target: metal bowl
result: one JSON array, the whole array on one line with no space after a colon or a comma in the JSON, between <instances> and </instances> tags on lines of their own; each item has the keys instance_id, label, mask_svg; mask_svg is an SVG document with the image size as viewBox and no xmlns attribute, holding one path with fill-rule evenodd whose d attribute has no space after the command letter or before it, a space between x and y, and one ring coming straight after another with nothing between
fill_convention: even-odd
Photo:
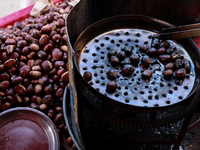
<instances>
[{"instance_id":1,"label":"metal bowl","mask_svg":"<svg viewBox=\"0 0 200 150\"><path fill-rule=\"evenodd\" d=\"M59 138L55 125L53 123L46 115L39 111L31 108L25 107L21 108L13 108L5 111L0 114L0 144L1 149L8 150L17 150L21 149L38 150L58 150L60 149Z\"/></svg>"}]
</instances>

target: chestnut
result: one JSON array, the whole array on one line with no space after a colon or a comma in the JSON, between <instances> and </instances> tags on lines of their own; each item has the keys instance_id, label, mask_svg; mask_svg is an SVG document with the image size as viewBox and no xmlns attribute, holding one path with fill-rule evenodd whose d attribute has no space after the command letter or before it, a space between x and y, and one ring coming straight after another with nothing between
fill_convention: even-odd
<instances>
[{"instance_id":1,"label":"chestnut","mask_svg":"<svg viewBox=\"0 0 200 150\"><path fill-rule=\"evenodd\" d=\"M117 54L117 50L113 49L109 51L107 55L108 58L111 58L111 56L116 56Z\"/></svg>"},{"instance_id":2,"label":"chestnut","mask_svg":"<svg viewBox=\"0 0 200 150\"><path fill-rule=\"evenodd\" d=\"M113 66L115 66L119 65L119 59L115 56L111 56L110 61Z\"/></svg>"},{"instance_id":3,"label":"chestnut","mask_svg":"<svg viewBox=\"0 0 200 150\"><path fill-rule=\"evenodd\" d=\"M9 68L13 67L16 63L16 60L12 58L8 59L8 60L4 62L4 66L5 68Z\"/></svg>"},{"instance_id":4,"label":"chestnut","mask_svg":"<svg viewBox=\"0 0 200 150\"><path fill-rule=\"evenodd\" d=\"M177 59L175 62L175 66L178 70L178 68L182 68L184 64L184 61L181 59Z\"/></svg>"},{"instance_id":5,"label":"chestnut","mask_svg":"<svg viewBox=\"0 0 200 150\"><path fill-rule=\"evenodd\" d=\"M135 48L132 46L127 45L127 47L126 45L123 49L126 55L129 56L132 54L132 50Z\"/></svg>"},{"instance_id":6,"label":"chestnut","mask_svg":"<svg viewBox=\"0 0 200 150\"><path fill-rule=\"evenodd\" d=\"M147 51L148 55L152 55L152 56L156 54L157 50L155 47L152 47Z\"/></svg>"},{"instance_id":7,"label":"chestnut","mask_svg":"<svg viewBox=\"0 0 200 150\"><path fill-rule=\"evenodd\" d=\"M83 77L86 81L90 81L92 78L92 73L89 71L85 71L83 75Z\"/></svg>"},{"instance_id":8,"label":"chestnut","mask_svg":"<svg viewBox=\"0 0 200 150\"><path fill-rule=\"evenodd\" d=\"M173 70L171 69L166 69L168 70L164 70L163 73L164 78L171 78L173 75Z\"/></svg>"},{"instance_id":9,"label":"chestnut","mask_svg":"<svg viewBox=\"0 0 200 150\"><path fill-rule=\"evenodd\" d=\"M172 54L176 49L176 47L171 47L173 48L167 48L166 50L166 54Z\"/></svg>"},{"instance_id":10,"label":"chestnut","mask_svg":"<svg viewBox=\"0 0 200 150\"><path fill-rule=\"evenodd\" d=\"M171 63L167 63L165 66L166 71L168 69L174 69L174 63L170 62Z\"/></svg>"},{"instance_id":11,"label":"chestnut","mask_svg":"<svg viewBox=\"0 0 200 150\"><path fill-rule=\"evenodd\" d=\"M147 52L149 50L149 46L144 44L142 46L141 44L139 48L141 52Z\"/></svg>"},{"instance_id":12,"label":"chestnut","mask_svg":"<svg viewBox=\"0 0 200 150\"><path fill-rule=\"evenodd\" d=\"M41 65L44 71L51 71L53 68L53 66L51 62L47 60L46 60L44 61L43 61Z\"/></svg>"},{"instance_id":13,"label":"chestnut","mask_svg":"<svg viewBox=\"0 0 200 150\"><path fill-rule=\"evenodd\" d=\"M142 57L142 64L146 66L149 66L151 64L151 60L149 56L147 55L146 55Z\"/></svg>"},{"instance_id":14,"label":"chestnut","mask_svg":"<svg viewBox=\"0 0 200 150\"><path fill-rule=\"evenodd\" d=\"M160 47L162 48L157 49L156 53L159 55L164 54L166 50L164 47Z\"/></svg>"},{"instance_id":15,"label":"chestnut","mask_svg":"<svg viewBox=\"0 0 200 150\"><path fill-rule=\"evenodd\" d=\"M40 48L38 44L34 44L34 43L30 45L29 48L31 50L35 51L39 51Z\"/></svg>"},{"instance_id":16,"label":"chestnut","mask_svg":"<svg viewBox=\"0 0 200 150\"><path fill-rule=\"evenodd\" d=\"M180 79L184 79L186 74L186 70L183 68L181 68L175 71L175 73L177 78Z\"/></svg>"},{"instance_id":17,"label":"chestnut","mask_svg":"<svg viewBox=\"0 0 200 150\"><path fill-rule=\"evenodd\" d=\"M126 55L124 51L120 51L117 55L118 59L121 61L125 59L126 57Z\"/></svg>"},{"instance_id":18,"label":"chestnut","mask_svg":"<svg viewBox=\"0 0 200 150\"><path fill-rule=\"evenodd\" d=\"M44 34L42 34L39 40L39 44L42 46L46 45L47 44L48 44L50 39L48 35Z\"/></svg>"},{"instance_id":19,"label":"chestnut","mask_svg":"<svg viewBox=\"0 0 200 150\"><path fill-rule=\"evenodd\" d=\"M170 47L170 43L167 41L163 41L160 43L160 47L162 47L166 48L166 49Z\"/></svg>"},{"instance_id":20,"label":"chestnut","mask_svg":"<svg viewBox=\"0 0 200 150\"><path fill-rule=\"evenodd\" d=\"M123 66L122 69L122 73L124 76L128 76L132 75L132 74L134 71L134 67L132 65L128 64L127 64Z\"/></svg>"},{"instance_id":21,"label":"chestnut","mask_svg":"<svg viewBox=\"0 0 200 150\"><path fill-rule=\"evenodd\" d=\"M143 74L142 72L142 77L145 79L150 79L152 75L153 71L151 70L144 70Z\"/></svg>"},{"instance_id":22,"label":"chestnut","mask_svg":"<svg viewBox=\"0 0 200 150\"><path fill-rule=\"evenodd\" d=\"M167 54L161 54L163 55L159 55L159 57L160 61L165 62L170 62L172 60L172 56Z\"/></svg>"},{"instance_id":23,"label":"chestnut","mask_svg":"<svg viewBox=\"0 0 200 150\"><path fill-rule=\"evenodd\" d=\"M106 86L106 91L109 93L115 92L118 86L118 84L114 81L110 81Z\"/></svg>"},{"instance_id":24,"label":"chestnut","mask_svg":"<svg viewBox=\"0 0 200 150\"><path fill-rule=\"evenodd\" d=\"M171 54L172 56L172 58L174 61L178 59L182 59L184 57L179 53L181 52L176 51Z\"/></svg>"},{"instance_id":25,"label":"chestnut","mask_svg":"<svg viewBox=\"0 0 200 150\"><path fill-rule=\"evenodd\" d=\"M117 78L118 72L115 70L111 69L107 74L109 79L111 80L115 80Z\"/></svg>"},{"instance_id":26,"label":"chestnut","mask_svg":"<svg viewBox=\"0 0 200 150\"><path fill-rule=\"evenodd\" d=\"M135 54L133 55L131 55L129 59L130 59L130 62L134 64L138 64L140 60L140 59L139 55Z\"/></svg>"},{"instance_id":27,"label":"chestnut","mask_svg":"<svg viewBox=\"0 0 200 150\"><path fill-rule=\"evenodd\" d=\"M190 73L191 69L191 65L190 61L186 60L184 60L184 67L187 73Z\"/></svg>"},{"instance_id":28,"label":"chestnut","mask_svg":"<svg viewBox=\"0 0 200 150\"><path fill-rule=\"evenodd\" d=\"M157 38L153 38L152 40L151 47L153 47L157 49L160 47L160 40Z\"/></svg>"}]
</instances>

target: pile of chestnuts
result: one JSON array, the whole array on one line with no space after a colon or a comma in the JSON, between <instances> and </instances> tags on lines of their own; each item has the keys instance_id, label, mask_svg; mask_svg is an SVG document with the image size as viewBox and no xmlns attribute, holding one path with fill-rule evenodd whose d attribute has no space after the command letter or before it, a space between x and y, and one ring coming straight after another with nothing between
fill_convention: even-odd
<instances>
[{"instance_id":1,"label":"pile of chestnuts","mask_svg":"<svg viewBox=\"0 0 200 150\"><path fill-rule=\"evenodd\" d=\"M71 137L70 137L64 121L62 104L63 100L63 95L64 89L69 83L67 48L67 42L65 20L72 6L68 4L68 1L57 2L54 6L50 6L50 11L36 18L30 17L20 22L15 22L13 26L9 26L5 28L0 29L0 102L0 112L15 107L30 107L44 112L55 124L59 132L61 139L65 134L67 145L74 149L76 149Z\"/></svg>"}]
</instances>

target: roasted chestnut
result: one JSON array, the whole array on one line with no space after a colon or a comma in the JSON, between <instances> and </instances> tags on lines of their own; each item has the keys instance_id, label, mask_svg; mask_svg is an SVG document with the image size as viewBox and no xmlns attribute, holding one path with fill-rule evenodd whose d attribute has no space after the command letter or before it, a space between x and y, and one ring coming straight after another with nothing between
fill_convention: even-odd
<instances>
[{"instance_id":1,"label":"roasted chestnut","mask_svg":"<svg viewBox=\"0 0 200 150\"><path fill-rule=\"evenodd\" d=\"M130 64L130 60L128 59L126 59L120 62L120 66L122 66L122 67L127 64Z\"/></svg>"},{"instance_id":2,"label":"roasted chestnut","mask_svg":"<svg viewBox=\"0 0 200 150\"><path fill-rule=\"evenodd\" d=\"M171 47L173 48L167 48L166 50L166 54L172 54L176 49L176 47Z\"/></svg>"},{"instance_id":3,"label":"roasted chestnut","mask_svg":"<svg viewBox=\"0 0 200 150\"><path fill-rule=\"evenodd\" d=\"M174 63L171 62L167 64L166 63L165 67L166 71L168 69L173 69L174 67Z\"/></svg>"},{"instance_id":4,"label":"roasted chestnut","mask_svg":"<svg viewBox=\"0 0 200 150\"><path fill-rule=\"evenodd\" d=\"M164 54L166 50L164 47L160 47L162 48L160 48L155 52L159 55Z\"/></svg>"},{"instance_id":5,"label":"roasted chestnut","mask_svg":"<svg viewBox=\"0 0 200 150\"><path fill-rule=\"evenodd\" d=\"M186 60L184 60L184 67L187 73L190 73L191 69L191 65L190 61Z\"/></svg>"},{"instance_id":6,"label":"roasted chestnut","mask_svg":"<svg viewBox=\"0 0 200 150\"><path fill-rule=\"evenodd\" d=\"M109 51L107 55L108 58L111 58L111 56L116 56L117 54L117 50L113 49Z\"/></svg>"},{"instance_id":7,"label":"roasted chestnut","mask_svg":"<svg viewBox=\"0 0 200 150\"><path fill-rule=\"evenodd\" d=\"M139 55L133 54L135 55L131 55L129 59L130 59L131 63L136 64L138 64L140 60L140 59Z\"/></svg>"},{"instance_id":8,"label":"roasted chestnut","mask_svg":"<svg viewBox=\"0 0 200 150\"><path fill-rule=\"evenodd\" d=\"M124 47L123 50L124 50L126 55L129 56L132 54L132 51L134 47L132 46L128 46L128 45Z\"/></svg>"},{"instance_id":9,"label":"roasted chestnut","mask_svg":"<svg viewBox=\"0 0 200 150\"><path fill-rule=\"evenodd\" d=\"M106 91L109 93L115 92L117 87L118 87L118 84L114 81L110 81L106 86Z\"/></svg>"},{"instance_id":10,"label":"roasted chestnut","mask_svg":"<svg viewBox=\"0 0 200 150\"><path fill-rule=\"evenodd\" d=\"M177 51L176 51L171 54L172 56L172 58L174 61L178 59L182 59L184 57Z\"/></svg>"},{"instance_id":11,"label":"roasted chestnut","mask_svg":"<svg viewBox=\"0 0 200 150\"><path fill-rule=\"evenodd\" d=\"M128 64L127 64L122 67L122 71L123 75L128 76L132 75L132 74L134 71L134 67L132 65Z\"/></svg>"},{"instance_id":12,"label":"roasted chestnut","mask_svg":"<svg viewBox=\"0 0 200 150\"><path fill-rule=\"evenodd\" d=\"M157 50L155 47L153 47L151 48L146 52L150 55L152 55L156 54Z\"/></svg>"},{"instance_id":13,"label":"roasted chestnut","mask_svg":"<svg viewBox=\"0 0 200 150\"><path fill-rule=\"evenodd\" d=\"M142 45L140 45L139 49L141 50L139 51L146 52L149 50L149 46L144 44Z\"/></svg>"},{"instance_id":14,"label":"roasted chestnut","mask_svg":"<svg viewBox=\"0 0 200 150\"><path fill-rule=\"evenodd\" d=\"M149 56L147 55L146 55L142 57L142 64L146 66L149 66L151 64L151 60Z\"/></svg>"},{"instance_id":15,"label":"roasted chestnut","mask_svg":"<svg viewBox=\"0 0 200 150\"><path fill-rule=\"evenodd\" d=\"M142 76L144 79L148 79L151 78L153 71L151 70L145 70L142 74Z\"/></svg>"},{"instance_id":16,"label":"roasted chestnut","mask_svg":"<svg viewBox=\"0 0 200 150\"><path fill-rule=\"evenodd\" d=\"M175 71L176 76L178 79L182 79L185 78L186 72L187 71L183 68L181 68Z\"/></svg>"},{"instance_id":17,"label":"roasted chestnut","mask_svg":"<svg viewBox=\"0 0 200 150\"><path fill-rule=\"evenodd\" d=\"M181 59L177 59L175 62L175 66L178 70L178 68L182 68L184 63L185 62Z\"/></svg>"},{"instance_id":18,"label":"roasted chestnut","mask_svg":"<svg viewBox=\"0 0 200 150\"><path fill-rule=\"evenodd\" d=\"M115 56L111 56L110 61L113 66L115 66L119 65L119 59Z\"/></svg>"},{"instance_id":19,"label":"roasted chestnut","mask_svg":"<svg viewBox=\"0 0 200 150\"><path fill-rule=\"evenodd\" d=\"M107 74L109 79L112 80L116 79L118 74L119 73L115 70L111 69Z\"/></svg>"},{"instance_id":20,"label":"roasted chestnut","mask_svg":"<svg viewBox=\"0 0 200 150\"><path fill-rule=\"evenodd\" d=\"M173 70L172 69L168 69L164 71L163 70L163 74L164 78L171 78L173 75Z\"/></svg>"},{"instance_id":21,"label":"roasted chestnut","mask_svg":"<svg viewBox=\"0 0 200 150\"><path fill-rule=\"evenodd\" d=\"M121 61L125 59L126 57L126 55L124 51L120 51L117 55L118 59Z\"/></svg>"},{"instance_id":22,"label":"roasted chestnut","mask_svg":"<svg viewBox=\"0 0 200 150\"><path fill-rule=\"evenodd\" d=\"M170 62L172 58L172 56L171 55L163 54L164 55L159 55L159 57L160 61L165 62Z\"/></svg>"},{"instance_id":23,"label":"roasted chestnut","mask_svg":"<svg viewBox=\"0 0 200 150\"><path fill-rule=\"evenodd\" d=\"M92 73L89 71L85 71L83 75L83 76L86 81L90 81L92 78Z\"/></svg>"},{"instance_id":24,"label":"roasted chestnut","mask_svg":"<svg viewBox=\"0 0 200 150\"><path fill-rule=\"evenodd\" d=\"M170 43L167 41L163 41L160 43L160 47L169 48L170 47Z\"/></svg>"},{"instance_id":25,"label":"roasted chestnut","mask_svg":"<svg viewBox=\"0 0 200 150\"><path fill-rule=\"evenodd\" d=\"M155 47L156 49L160 47L160 40L157 38L153 38L152 40L151 47Z\"/></svg>"}]
</instances>

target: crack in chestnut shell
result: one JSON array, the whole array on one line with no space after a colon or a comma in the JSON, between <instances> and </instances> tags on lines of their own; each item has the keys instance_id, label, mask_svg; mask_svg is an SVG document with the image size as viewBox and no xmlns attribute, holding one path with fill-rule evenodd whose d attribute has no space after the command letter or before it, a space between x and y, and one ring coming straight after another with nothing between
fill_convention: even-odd
<instances>
[{"instance_id":1,"label":"crack in chestnut shell","mask_svg":"<svg viewBox=\"0 0 200 150\"><path fill-rule=\"evenodd\" d=\"M100 35L91 40L84 48L80 60L79 67L82 75L88 70L92 75L92 79L87 83L102 94L110 98L125 104L143 107L161 107L170 105L178 102L187 97L187 96L192 90L195 78L194 65L186 51L183 48L173 41L163 42L161 45L166 47L160 49L158 41L154 40L152 44L151 36L156 33L154 32L143 29L120 29L107 32ZM165 68L175 67L167 64L176 60L182 57L192 64L186 64L189 68L191 65L191 71L189 71L184 79L177 79L174 69L173 76L165 73L165 78L163 72ZM134 71L129 74L124 74L123 69L123 65L133 65ZM117 88L113 87L114 91L108 92L106 86L111 80L117 83ZM109 78L108 74L110 70L116 70L118 74L116 78ZM124 58L123 52L126 54ZM137 56L140 58L135 58Z\"/></svg>"}]
</instances>

